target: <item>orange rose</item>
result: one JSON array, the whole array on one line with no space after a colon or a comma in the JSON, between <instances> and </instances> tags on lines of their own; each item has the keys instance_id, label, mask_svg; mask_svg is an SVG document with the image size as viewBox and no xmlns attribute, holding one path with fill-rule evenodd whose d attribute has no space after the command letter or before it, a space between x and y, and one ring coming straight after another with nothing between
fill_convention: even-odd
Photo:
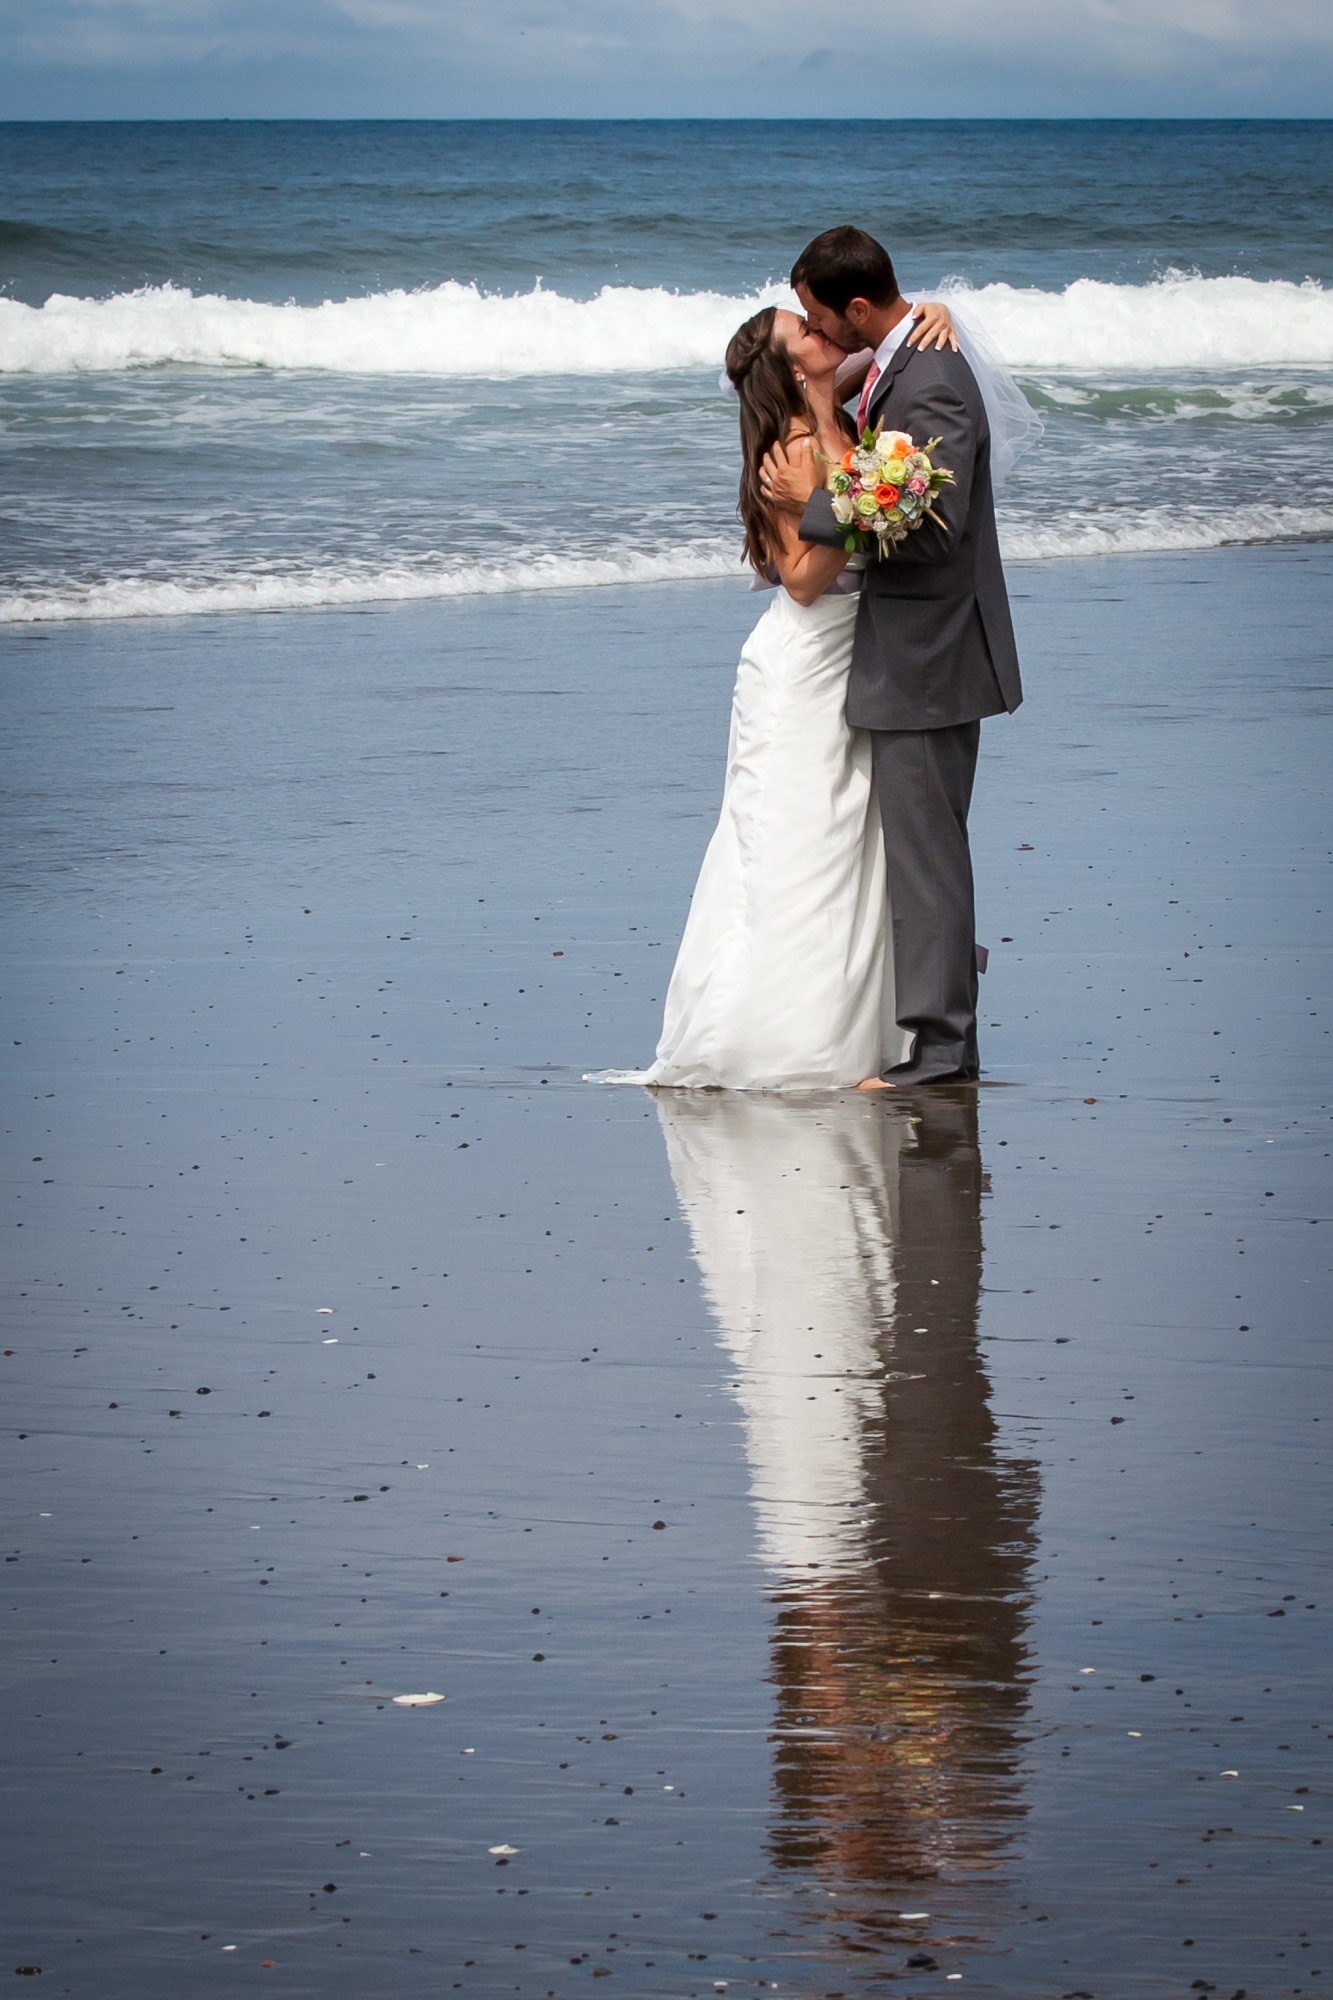
<instances>
[{"instance_id":1,"label":"orange rose","mask_svg":"<svg viewBox=\"0 0 1333 2000\"><path fill-rule=\"evenodd\" d=\"M846 454L842 462L842 469L850 474L854 471L853 463L854 455L854 450L849 450Z\"/></svg>"},{"instance_id":2,"label":"orange rose","mask_svg":"<svg viewBox=\"0 0 1333 2000\"><path fill-rule=\"evenodd\" d=\"M875 497L881 507L887 508L897 505L900 495L900 489L896 486L888 484L882 484L875 489Z\"/></svg>"}]
</instances>

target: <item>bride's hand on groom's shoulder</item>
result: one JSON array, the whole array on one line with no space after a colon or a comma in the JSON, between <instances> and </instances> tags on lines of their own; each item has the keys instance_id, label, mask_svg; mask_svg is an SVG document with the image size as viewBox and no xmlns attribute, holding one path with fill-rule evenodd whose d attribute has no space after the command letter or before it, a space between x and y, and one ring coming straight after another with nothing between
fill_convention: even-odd
<instances>
[{"instance_id":1,"label":"bride's hand on groom's shoulder","mask_svg":"<svg viewBox=\"0 0 1333 2000\"><path fill-rule=\"evenodd\" d=\"M908 337L908 345L922 349L951 347L955 353L959 350L954 318L948 307L939 301L925 301L913 308L913 325Z\"/></svg>"},{"instance_id":2,"label":"bride's hand on groom's shoulder","mask_svg":"<svg viewBox=\"0 0 1333 2000\"><path fill-rule=\"evenodd\" d=\"M778 441L765 456L760 471L760 484L765 500L779 512L802 514L812 494L823 485L823 467L817 456L814 440L807 436L789 438L785 447Z\"/></svg>"}]
</instances>

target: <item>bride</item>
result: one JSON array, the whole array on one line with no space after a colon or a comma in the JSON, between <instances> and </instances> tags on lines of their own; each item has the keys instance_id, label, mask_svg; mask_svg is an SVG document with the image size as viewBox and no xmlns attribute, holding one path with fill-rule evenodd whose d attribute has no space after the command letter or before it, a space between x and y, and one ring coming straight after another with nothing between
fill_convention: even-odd
<instances>
[{"instance_id":1,"label":"bride","mask_svg":"<svg viewBox=\"0 0 1333 2000\"><path fill-rule=\"evenodd\" d=\"M768 306L738 329L726 352L726 374L739 397L743 466L739 505L749 562L776 594L742 650L733 699L725 787L720 817L703 862L668 993L655 1063L644 1071L605 1071L588 1080L662 1087L784 1091L852 1086L906 1058L908 1040L896 1026L883 847L868 737L845 723L845 695L864 559L799 539L799 521L766 505L758 478L765 455L776 441L792 461L825 467L842 459L855 432L839 405L835 378L848 357L795 313ZM942 304L920 308L915 340L953 340L953 318Z\"/></svg>"}]
</instances>

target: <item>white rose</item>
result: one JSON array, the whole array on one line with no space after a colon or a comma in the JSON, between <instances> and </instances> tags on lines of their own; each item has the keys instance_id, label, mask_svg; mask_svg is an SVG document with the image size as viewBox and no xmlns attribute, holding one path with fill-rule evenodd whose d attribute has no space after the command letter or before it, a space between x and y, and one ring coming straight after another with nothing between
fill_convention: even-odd
<instances>
[{"instance_id":1,"label":"white rose","mask_svg":"<svg viewBox=\"0 0 1333 2000\"><path fill-rule=\"evenodd\" d=\"M832 510L835 520L841 525L848 525L853 522L855 515L854 505L850 496L844 492L835 495L832 501Z\"/></svg>"}]
</instances>

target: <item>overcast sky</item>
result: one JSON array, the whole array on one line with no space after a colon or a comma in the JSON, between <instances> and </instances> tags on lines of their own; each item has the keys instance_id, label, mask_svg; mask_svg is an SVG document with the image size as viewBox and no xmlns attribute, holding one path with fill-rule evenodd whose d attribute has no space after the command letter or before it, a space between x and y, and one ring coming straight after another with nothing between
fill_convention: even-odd
<instances>
[{"instance_id":1,"label":"overcast sky","mask_svg":"<svg viewBox=\"0 0 1333 2000\"><path fill-rule=\"evenodd\" d=\"M941 116L1333 116L1333 0L926 0L868 0L865 5L833 7L809 0L352 0L0 0L0 117L395 116Z\"/></svg>"}]
</instances>

